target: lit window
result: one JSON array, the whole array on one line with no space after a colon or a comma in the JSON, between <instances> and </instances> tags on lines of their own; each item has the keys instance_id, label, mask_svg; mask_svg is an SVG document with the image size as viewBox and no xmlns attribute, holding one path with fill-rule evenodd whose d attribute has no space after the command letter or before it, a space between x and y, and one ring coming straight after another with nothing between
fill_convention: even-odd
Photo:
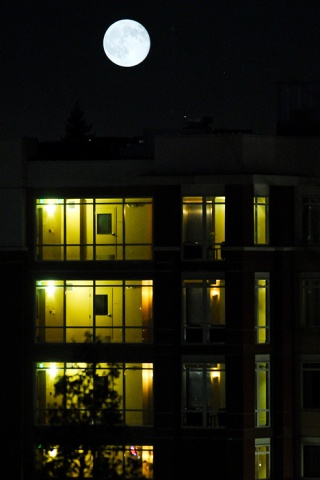
<instances>
[{"instance_id":1,"label":"lit window","mask_svg":"<svg viewBox=\"0 0 320 480\"><path fill-rule=\"evenodd\" d=\"M183 259L203 259L222 260L221 247L225 240L225 197L190 197L183 197Z\"/></svg>"},{"instance_id":2,"label":"lit window","mask_svg":"<svg viewBox=\"0 0 320 480\"><path fill-rule=\"evenodd\" d=\"M117 198L113 199L89 198L81 199L37 199L36 205L37 217L37 238L36 242L37 258L42 260L150 260L152 256L152 198Z\"/></svg>"},{"instance_id":3,"label":"lit window","mask_svg":"<svg viewBox=\"0 0 320 480\"><path fill-rule=\"evenodd\" d=\"M114 478L153 479L153 446L145 445L128 445L124 446L116 445L112 446L108 445L94 447L82 445L75 449L70 448L57 445L48 445L44 447L40 444L36 450L36 469L48 478L67 478L71 477L82 478Z\"/></svg>"},{"instance_id":4,"label":"lit window","mask_svg":"<svg viewBox=\"0 0 320 480\"><path fill-rule=\"evenodd\" d=\"M225 363L220 363L217 358L217 363L183 363L183 426L188 427L217 428L225 426Z\"/></svg>"},{"instance_id":5,"label":"lit window","mask_svg":"<svg viewBox=\"0 0 320 480\"><path fill-rule=\"evenodd\" d=\"M268 244L269 240L269 231L268 233L269 227L268 225L269 221L268 202L268 197L255 196L254 199L254 243L257 245L263 245Z\"/></svg>"},{"instance_id":6,"label":"lit window","mask_svg":"<svg viewBox=\"0 0 320 480\"><path fill-rule=\"evenodd\" d=\"M270 456L270 439L256 439L255 442L255 480L266 480L270 478L270 465L271 461Z\"/></svg>"},{"instance_id":7,"label":"lit window","mask_svg":"<svg viewBox=\"0 0 320 480\"><path fill-rule=\"evenodd\" d=\"M320 196L315 197L304 197L302 201L302 232L303 242L306 244L320 244Z\"/></svg>"},{"instance_id":8,"label":"lit window","mask_svg":"<svg viewBox=\"0 0 320 480\"><path fill-rule=\"evenodd\" d=\"M270 304L269 293L269 280L266 276L266 274L256 274L255 285L255 323L256 339L256 343L261 344L269 343L269 334L270 330L269 319ZM265 278L256 278L262 276Z\"/></svg>"},{"instance_id":9,"label":"lit window","mask_svg":"<svg viewBox=\"0 0 320 480\"><path fill-rule=\"evenodd\" d=\"M316 438L302 445L302 471L303 479L312 479L312 480L320 478L320 439Z\"/></svg>"},{"instance_id":10,"label":"lit window","mask_svg":"<svg viewBox=\"0 0 320 480\"><path fill-rule=\"evenodd\" d=\"M320 279L303 279L302 282L302 325L306 327L320 327Z\"/></svg>"},{"instance_id":11,"label":"lit window","mask_svg":"<svg viewBox=\"0 0 320 480\"><path fill-rule=\"evenodd\" d=\"M257 355L255 367L256 381L255 397L256 401L255 416L255 423L256 427L266 427L270 426L270 364L268 355Z\"/></svg>"},{"instance_id":12,"label":"lit window","mask_svg":"<svg viewBox=\"0 0 320 480\"><path fill-rule=\"evenodd\" d=\"M153 395L153 364L119 363L115 364L107 363L94 364L80 363L53 363L44 362L37 364L37 397L36 416L38 424L53 425L65 424L70 425L79 424L112 426L117 425L140 426L152 425Z\"/></svg>"},{"instance_id":13,"label":"lit window","mask_svg":"<svg viewBox=\"0 0 320 480\"><path fill-rule=\"evenodd\" d=\"M302 401L302 408L308 410L320 410L320 392L319 388L320 382L320 363L312 362L304 362L302 365L302 382L303 386L302 390L303 394Z\"/></svg>"},{"instance_id":14,"label":"lit window","mask_svg":"<svg viewBox=\"0 0 320 480\"><path fill-rule=\"evenodd\" d=\"M213 279L211 280L184 280L183 285L183 330L185 343L218 343L225 342L225 283L223 279Z\"/></svg>"},{"instance_id":15,"label":"lit window","mask_svg":"<svg viewBox=\"0 0 320 480\"><path fill-rule=\"evenodd\" d=\"M153 282L149 280L132 280L128 281L116 280L51 280L44 280L36 282L37 317L36 322L36 341L48 343L77 342L130 343L152 343L152 329Z\"/></svg>"}]
</instances>

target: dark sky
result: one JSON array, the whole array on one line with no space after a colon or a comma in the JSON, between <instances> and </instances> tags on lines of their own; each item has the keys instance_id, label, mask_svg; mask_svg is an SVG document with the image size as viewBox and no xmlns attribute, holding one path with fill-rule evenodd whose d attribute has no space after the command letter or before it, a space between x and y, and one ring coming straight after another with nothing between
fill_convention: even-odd
<instances>
[{"instance_id":1,"label":"dark sky","mask_svg":"<svg viewBox=\"0 0 320 480\"><path fill-rule=\"evenodd\" d=\"M217 128L249 128L262 133L274 133L276 114L276 81L320 81L320 0L10 0L3 0L0 7L0 48L1 62L0 85L0 136L29 136L44 140L59 140L64 134L65 121L76 101L80 103L97 136L120 135L141 135L145 128L182 127L184 115L191 117L212 116ZM125 68L114 65L105 55L102 45L104 33L111 23L124 18L131 18L145 25L151 38L151 50L146 60L135 68Z\"/></svg>"}]
</instances>

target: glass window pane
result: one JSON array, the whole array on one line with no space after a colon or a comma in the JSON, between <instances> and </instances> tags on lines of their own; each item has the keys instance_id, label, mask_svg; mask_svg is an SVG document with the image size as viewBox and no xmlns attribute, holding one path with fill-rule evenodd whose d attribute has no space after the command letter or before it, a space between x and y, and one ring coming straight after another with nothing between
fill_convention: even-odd
<instances>
[{"instance_id":1,"label":"glass window pane","mask_svg":"<svg viewBox=\"0 0 320 480\"><path fill-rule=\"evenodd\" d=\"M225 239L225 197L215 197L214 214L214 222L215 243L221 244Z\"/></svg>"},{"instance_id":2,"label":"glass window pane","mask_svg":"<svg viewBox=\"0 0 320 480\"><path fill-rule=\"evenodd\" d=\"M183 244L183 259L198 259L221 260L221 245L225 239L225 197L183 197L183 224L182 228Z\"/></svg>"},{"instance_id":3,"label":"glass window pane","mask_svg":"<svg viewBox=\"0 0 320 480\"><path fill-rule=\"evenodd\" d=\"M124 342L133 343L152 343L153 317L153 288L151 280L119 281L110 281L75 280L57 281L46 280L36 282L36 338L38 342L91 342L120 343Z\"/></svg>"},{"instance_id":4,"label":"glass window pane","mask_svg":"<svg viewBox=\"0 0 320 480\"><path fill-rule=\"evenodd\" d=\"M302 216L302 233L303 241L308 244L320 244L320 197L303 197Z\"/></svg>"},{"instance_id":5,"label":"glass window pane","mask_svg":"<svg viewBox=\"0 0 320 480\"><path fill-rule=\"evenodd\" d=\"M270 478L270 465L271 461L270 456L270 441L267 439L268 443L263 443L266 441L260 440L256 440L255 453L255 480L266 480Z\"/></svg>"},{"instance_id":6,"label":"glass window pane","mask_svg":"<svg viewBox=\"0 0 320 480\"><path fill-rule=\"evenodd\" d=\"M97 233L100 234L112 234L112 213L108 213L100 214L98 212L97 217Z\"/></svg>"},{"instance_id":7,"label":"glass window pane","mask_svg":"<svg viewBox=\"0 0 320 480\"><path fill-rule=\"evenodd\" d=\"M110 478L123 478L124 474L126 478L145 479L153 479L153 447L148 445L142 446L134 445L100 445L95 447L82 445L75 449L71 450L62 445L52 445L48 448L44 448L40 444L36 450L36 468L40 475L42 474L49 478L67 478L71 477L82 478L94 478L102 472L102 478L106 478L105 474Z\"/></svg>"},{"instance_id":8,"label":"glass window pane","mask_svg":"<svg viewBox=\"0 0 320 480\"><path fill-rule=\"evenodd\" d=\"M66 245L74 245L68 247L67 252L67 260L80 260L80 248L75 246L80 244L80 206L79 199L68 199L66 202Z\"/></svg>"},{"instance_id":9,"label":"glass window pane","mask_svg":"<svg viewBox=\"0 0 320 480\"><path fill-rule=\"evenodd\" d=\"M303 474L304 478L320 478L320 445L303 445Z\"/></svg>"},{"instance_id":10,"label":"glass window pane","mask_svg":"<svg viewBox=\"0 0 320 480\"><path fill-rule=\"evenodd\" d=\"M67 282L65 293L66 311L66 335L67 333L66 342L84 342L90 340L90 335L92 338L93 332L93 287L90 286L78 285L72 282Z\"/></svg>"},{"instance_id":11,"label":"glass window pane","mask_svg":"<svg viewBox=\"0 0 320 480\"><path fill-rule=\"evenodd\" d=\"M184 329L183 336L185 343L220 343L225 341L225 287L224 280L220 279L214 279L210 280L185 280L183 284L183 327Z\"/></svg>"},{"instance_id":12,"label":"glass window pane","mask_svg":"<svg viewBox=\"0 0 320 480\"><path fill-rule=\"evenodd\" d=\"M269 362L256 362L256 427L264 427L269 426L270 422L270 389L269 366Z\"/></svg>"},{"instance_id":13,"label":"glass window pane","mask_svg":"<svg viewBox=\"0 0 320 480\"><path fill-rule=\"evenodd\" d=\"M211 321L212 326L225 326L225 297L224 280L215 280L210 282L210 299Z\"/></svg>"},{"instance_id":14,"label":"glass window pane","mask_svg":"<svg viewBox=\"0 0 320 480\"><path fill-rule=\"evenodd\" d=\"M64 338L64 288L60 281L44 281L42 282L37 282L36 292L37 306L37 318L36 322L37 328L36 333L37 341L50 343L53 342L62 342Z\"/></svg>"},{"instance_id":15,"label":"glass window pane","mask_svg":"<svg viewBox=\"0 0 320 480\"><path fill-rule=\"evenodd\" d=\"M183 231L184 253L184 258L188 258L192 259L197 258L202 258L203 238L203 206L202 201L198 203L199 199L195 198L194 203L184 202L183 209Z\"/></svg>"},{"instance_id":16,"label":"glass window pane","mask_svg":"<svg viewBox=\"0 0 320 480\"><path fill-rule=\"evenodd\" d=\"M38 423L45 424L96 424L115 425L124 423L128 425L152 425L153 393L153 364L89 364L83 363L71 364L45 363L37 363L37 415Z\"/></svg>"},{"instance_id":17,"label":"glass window pane","mask_svg":"<svg viewBox=\"0 0 320 480\"><path fill-rule=\"evenodd\" d=\"M312 280L302 280L302 325L308 327L320 327L320 282L318 279Z\"/></svg>"},{"instance_id":18,"label":"glass window pane","mask_svg":"<svg viewBox=\"0 0 320 480\"><path fill-rule=\"evenodd\" d=\"M38 260L133 260L137 259L146 260L152 259L152 243L153 217L152 198L112 199L78 199L37 199L36 204L37 226L36 251ZM124 240L124 231L126 236Z\"/></svg>"},{"instance_id":19,"label":"glass window pane","mask_svg":"<svg viewBox=\"0 0 320 480\"><path fill-rule=\"evenodd\" d=\"M184 402L183 425L189 427L216 428L225 426L225 363L218 363L216 364L183 364L183 398Z\"/></svg>"},{"instance_id":20,"label":"glass window pane","mask_svg":"<svg viewBox=\"0 0 320 480\"><path fill-rule=\"evenodd\" d=\"M268 244L268 197L254 197L254 244Z\"/></svg>"},{"instance_id":21,"label":"glass window pane","mask_svg":"<svg viewBox=\"0 0 320 480\"><path fill-rule=\"evenodd\" d=\"M270 329L269 320L269 280L265 278L261 279L255 279L255 321L256 339L256 343L269 343L269 333Z\"/></svg>"},{"instance_id":22,"label":"glass window pane","mask_svg":"<svg viewBox=\"0 0 320 480\"><path fill-rule=\"evenodd\" d=\"M320 392L319 388L320 380L320 363L304 363L302 367L303 369L303 409L316 410L320 409Z\"/></svg>"},{"instance_id":23,"label":"glass window pane","mask_svg":"<svg viewBox=\"0 0 320 480\"><path fill-rule=\"evenodd\" d=\"M152 244L152 205L148 203L137 202L135 203L126 203L124 207L125 223L125 244Z\"/></svg>"}]
</instances>

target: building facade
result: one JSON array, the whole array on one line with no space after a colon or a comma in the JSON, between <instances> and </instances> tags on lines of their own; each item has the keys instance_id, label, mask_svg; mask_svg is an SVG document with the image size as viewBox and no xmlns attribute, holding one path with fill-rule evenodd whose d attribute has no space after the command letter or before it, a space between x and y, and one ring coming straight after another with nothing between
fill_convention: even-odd
<instances>
[{"instance_id":1,"label":"building facade","mask_svg":"<svg viewBox=\"0 0 320 480\"><path fill-rule=\"evenodd\" d=\"M2 228L0 234L1 288L5 314L3 320L2 378L3 382L2 456L12 469L12 478L107 478L106 471L113 471L114 478L191 479L203 476L222 479L320 479L320 269L320 168L320 139L247 135L211 134L167 135L157 137L154 158L103 160L49 160L39 157L37 141L7 141L1 143L0 212Z\"/></svg>"}]
</instances>

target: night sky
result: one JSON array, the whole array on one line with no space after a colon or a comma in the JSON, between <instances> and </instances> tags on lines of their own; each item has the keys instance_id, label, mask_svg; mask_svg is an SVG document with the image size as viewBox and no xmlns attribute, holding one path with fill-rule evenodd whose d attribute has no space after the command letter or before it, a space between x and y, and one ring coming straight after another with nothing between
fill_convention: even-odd
<instances>
[{"instance_id":1,"label":"night sky","mask_svg":"<svg viewBox=\"0 0 320 480\"><path fill-rule=\"evenodd\" d=\"M141 135L146 128L170 128L183 126L184 116L191 117L212 116L216 128L251 129L259 133L274 133L276 117L276 84L280 81L320 81L320 0L10 0L3 0L0 9L0 53L1 57L0 92L0 137L25 136L46 140L59 140L64 134L65 122L74 104L79 101L97 136L130 135ZM143 24L151 36L151 50L146 60L136 67L124 68L111 63L105 55L102 44L106 29L114 22L123 18L131 18Z\"/></svg>"}]
</instances>

